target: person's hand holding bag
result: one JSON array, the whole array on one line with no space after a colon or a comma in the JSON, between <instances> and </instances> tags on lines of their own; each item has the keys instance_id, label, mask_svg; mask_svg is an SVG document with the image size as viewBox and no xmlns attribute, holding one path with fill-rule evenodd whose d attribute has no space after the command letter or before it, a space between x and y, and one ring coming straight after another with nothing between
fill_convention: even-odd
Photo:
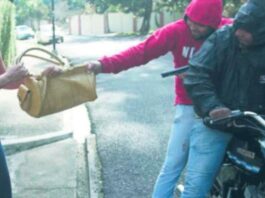
<instances>
[{"instance_id":1,"label":"person's hand holding bag","mask_svg":"<svg viewBox=\"0 0 265 198\"><path fill-rule=\"evenodd\" d=\"M63 69L61 67L55 66L50 66L43 71L42 72L41 74L42 76L53 77L57 76L63 73Z\"/></svg>"},{"instance_id":2,"label":"person's hand holding bag","mask_svg":"<svg viewBox=\"0 0 265 198\"><path fill-rule=\"evenodd\" d=\"M100 73L102 73L102 64L98 61L93 61L89 63L88 62L87 67L88 71L90 71L94 73L96 75Z\"/></svg>"}]
</instances>

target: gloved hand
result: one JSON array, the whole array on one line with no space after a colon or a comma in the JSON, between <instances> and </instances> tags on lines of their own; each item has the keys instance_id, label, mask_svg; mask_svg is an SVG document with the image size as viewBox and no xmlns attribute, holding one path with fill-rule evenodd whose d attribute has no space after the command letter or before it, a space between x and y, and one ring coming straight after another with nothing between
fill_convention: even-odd
<instances>
[{"instance_id":1,"label":"gloved hand","mask_svg":"<svg viewBox=\"0 0 265 198\"><path fill-rule=\"evenodd\" d=\"M220 107L216 108L210 111L209 113L209 117L214 120L223 118L229 116L231 114L231 110L229 108L225 107Z\"/></svg>"}]
</instances>

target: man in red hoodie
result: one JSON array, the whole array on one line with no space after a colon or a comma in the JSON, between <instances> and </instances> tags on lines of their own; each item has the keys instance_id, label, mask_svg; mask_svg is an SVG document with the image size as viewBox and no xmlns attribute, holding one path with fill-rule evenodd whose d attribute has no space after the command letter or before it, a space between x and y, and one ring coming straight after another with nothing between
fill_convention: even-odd
<instances>
[{"instance_id":1,"label":"man in red hoodie","mask_svg":"<svg viewBox=\"0 0 265 198\"><path fill-rule=\"evenodd\" d=\"M109 57L104 57L88 64L88 69L96 73L118 73L133 67L142 65L169 52L173 53L175 68L187 65L189 59L199 48L207 37L215 30L219 27L225 24L231 23L231 20L222 18L222 0L193 0L186 9L184 18L160 28L145 40L139 44L117 54ZM188 163L194 164L194 171L185 173L190 175L191 181L186 181L185 190L186 197L194 197L198 198L205 197L212 184L209 178L213 178L218 168L213 159L212 162L212 170L204 170L204 167L197 166L200 161L200 153L196 159L188 159L189 153L189 142L192 137L191 130L192 126L198 121L195 116L192 105L192 101L188 97L183 85L182 77L176 77L175 82L175 95L176 113L168 145L166 157L163 166L157 179L153 194L153 198L168 198L173 197L175 187L178 179L187 162ZM205 142L211 144L206 138ZM217 152L216 158L219 157Z\"/></svg>"}]
</instances>

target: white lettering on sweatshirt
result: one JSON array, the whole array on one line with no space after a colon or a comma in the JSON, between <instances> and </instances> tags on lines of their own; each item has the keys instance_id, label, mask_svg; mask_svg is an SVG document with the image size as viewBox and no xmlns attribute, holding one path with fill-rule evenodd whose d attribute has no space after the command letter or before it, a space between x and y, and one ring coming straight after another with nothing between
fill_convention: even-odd
<instances>
[{"instance_id":1,"label":"white lettering on sweatshirt","mask_svg":"<svg viewBox=\"0 0 265 198\"><path fill-rule=\"evenodd\" d=\"M190 58L192 57L195 51L195 47L184 46L182 50L182 56L189 59Z\"/></svg>"}]
</instances>

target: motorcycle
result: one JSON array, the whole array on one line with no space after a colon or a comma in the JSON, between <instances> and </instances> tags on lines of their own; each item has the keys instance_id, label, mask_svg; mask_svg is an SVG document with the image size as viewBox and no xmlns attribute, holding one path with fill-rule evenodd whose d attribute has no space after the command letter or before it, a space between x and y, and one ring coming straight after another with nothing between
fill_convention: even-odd
<instances>
[{"instance_id":1,"label":"motorcycle","mask_svg":"<svg viewBox=\"0 0 265 198\"><path fill-rule=\"evenodd\" d=\"M233 138L228 146L223 164L217 176L210 193L209 198L265 198L265 121L262 116L252 112L232 111L231 116L217 120L205 120L207 126L214 127L227 125L227 130L234 134Z\"/></svg>"},{"instance_id":2,"label":"motorcycle","mask_svg":"<svg viewBox=\"0 0 265 198\"><path fill-rule=\"evenodd\" d=\"M204 123L209 127L221 129L225 131L233 133L233 138L227 148L226 154L221 168L217 176L210 192L207 198L265 198L265 120L262 116L254 112L234 110L228 117L216 120L212 120L209 118L204 118ZM181 74L188 70L188 66L183 66L172 71L161 73L162 78ZM180 183L176 189L176 196L178 197L184 189L184 185Z\"/></svg>"}]
</instances>

